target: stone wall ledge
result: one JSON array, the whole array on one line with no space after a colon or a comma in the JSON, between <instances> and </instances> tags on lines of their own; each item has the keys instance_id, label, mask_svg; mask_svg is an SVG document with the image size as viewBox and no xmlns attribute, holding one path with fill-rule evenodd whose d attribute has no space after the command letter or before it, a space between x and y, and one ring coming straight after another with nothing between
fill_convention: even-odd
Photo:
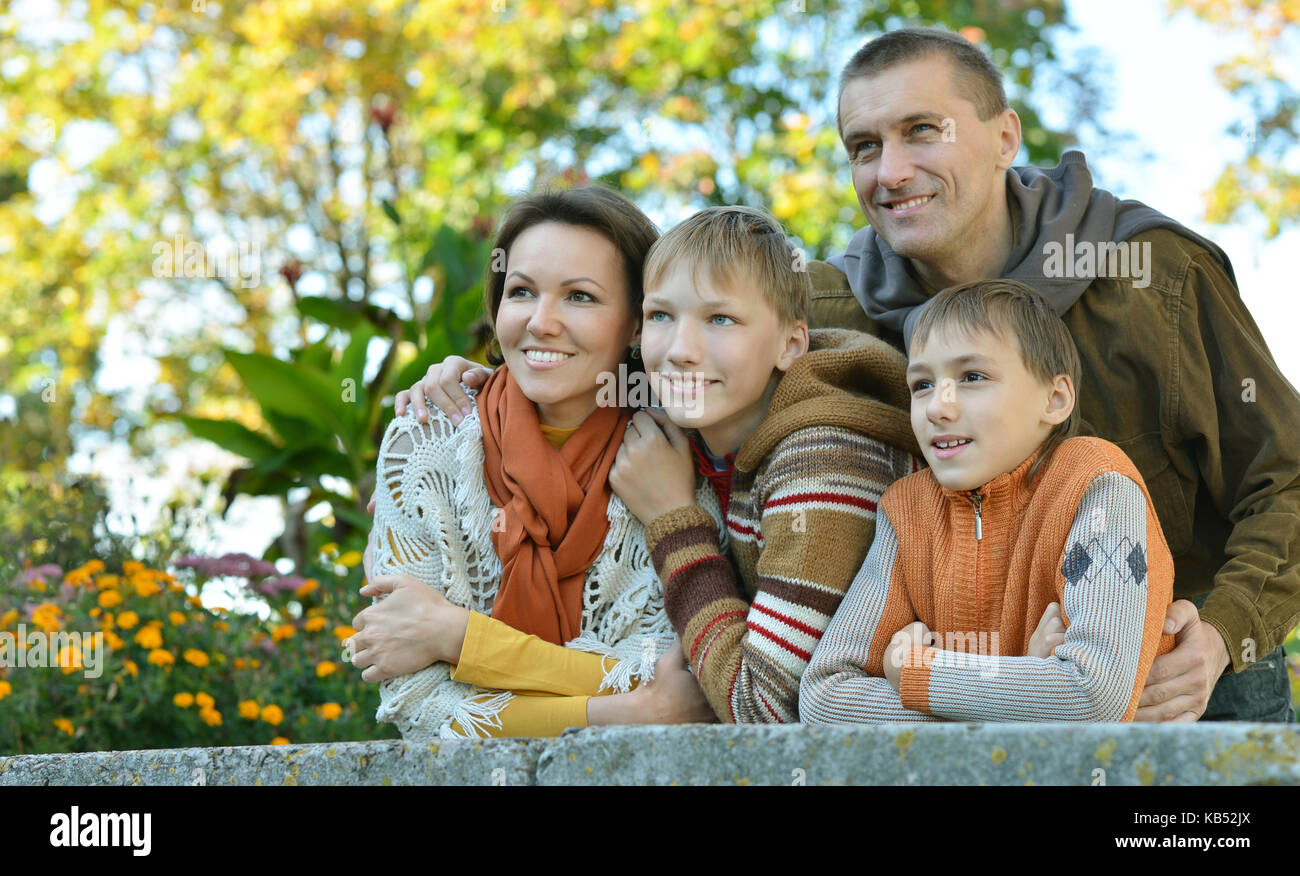
<instances>
[{"instance_id":1,"label":"stone wall ledge","mask_svg":"<svg viewBox=\"0 0 1300 876\"><path fill-rule=\"evenodd\" d=\"M269 746L140 750L0 757L0 786L193 785L984 785L1203 785L1300 784L1300 726L1248 723L1161 724L978 724L952 723L844 727L711 725L589 728L570 730L559 738L462 740L415 743L396 740Z\"/></svg>"}]
</instances>

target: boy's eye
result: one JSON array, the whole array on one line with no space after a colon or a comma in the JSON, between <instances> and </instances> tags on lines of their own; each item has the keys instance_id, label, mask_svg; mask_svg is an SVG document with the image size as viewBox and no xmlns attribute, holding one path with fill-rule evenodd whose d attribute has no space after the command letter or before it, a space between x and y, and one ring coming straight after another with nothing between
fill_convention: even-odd
<instances>
[{"instance_id":1,"label":"boy's eye","mask_svg":"<svg viewBox=\"0 0 1300 876\"><path fill-rule=\"evenodd\" d=\"M729 325L734 323L734 319L728 316L719 314L716 314L710 317L710 323L714 325Z\"/></svg>"},{"instance_id":2,"label":"boy's eye","mask_svg":"<svg viewBox=\"0 0 1300 876\"><path fill-rule=\"evenodd\" d=\"M932 387L932 382L928 380L917 380L912 383L911 387L911 391L916 394L928 389Z\"/></svg>"},{"instance_id":3,"label":"boy's eye","mask_svg":"<svg viewBox=\"0 0 1300 876\"><path fill-rule=\"evenodd\" d=\"M667 321L670 317L666 312L659 310L655 310L646 314L645 319L648 321Z\"/></svg>"},{"instance_id":4,"label":"boy's eye","mask_svg":"<svg viewBox=\"0 0 1300 876\"><path fill-rule=\"evenodd\" d=\"M974 381L981 381L986 379L985 375L978 372L967 372L962 379Z\"/></svg>"}]
</instances>

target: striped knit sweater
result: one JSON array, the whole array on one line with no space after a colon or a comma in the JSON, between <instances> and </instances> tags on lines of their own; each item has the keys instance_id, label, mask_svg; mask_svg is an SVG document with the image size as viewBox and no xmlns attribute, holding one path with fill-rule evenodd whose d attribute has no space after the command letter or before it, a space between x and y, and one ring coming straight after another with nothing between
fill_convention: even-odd
<instances>
[{"instance_id":1,"label":"striped knit sweater","mask_svg":"<svg viewBox=\"0 0 1300 876\"><path fill-rule=\"evenodd\" d=\"M646 529L647 546L665 589L666 608L690 665L720 720L737 723L796 723L799 680L813 651L872 543L878 499L892 481L918 469L918 449L910 427L904 357L882 341L853 331L812 331L810 350L787 371L774 391L765 419L742 445L736 457L725 521L734 565L721 553L719 526L696 504L660 515Z\"/></svg>"},{"instance_id":2,"label":"striped knit sweater","mask_svg":"<svg viewBox=\"0 0 1300 876\"><path fill-rule=\"evenodd\" d=\"M950 719L981 721L1132 721L1152 661L1173 648L1173 636L1161 634L1173 584L1173 563L1141 475L1121 449L1102 439L1077 437L1060 444L1031 484L1026 477L1035 456L975 491L947 491L927 470L897 482L883 497L873 548L814 656L801 686L800 711L805 723L840 723ZM884 677L884 653L894 633L919 619L938 637L937 647L919 647L905 657L898 692ZM1024 656L1040 617L1050 602L1059 602L1067 629L1064 640L1047 659Z\"/></svg>"}]
</instances>

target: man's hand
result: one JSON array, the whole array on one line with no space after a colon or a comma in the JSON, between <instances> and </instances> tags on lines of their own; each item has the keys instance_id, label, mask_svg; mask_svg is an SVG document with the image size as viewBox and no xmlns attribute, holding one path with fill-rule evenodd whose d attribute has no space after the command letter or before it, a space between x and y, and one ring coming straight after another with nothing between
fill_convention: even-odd
<instances>
[{"instance_id":1,"label":"man's hand","mask_svg":"<svg viewBox=\"0 0 1300 876\"><path fill-rule=\"evenodd\" d=\"M639 411L632 419L609 475L610 487L645 526L663 513L694 503L695 483L694 463L689 441L684 432L660 412Z\"/></svg>"},{"instance_id":2,"label":"man's hand","mask_svg":"<svg viewBox=\"0 0 1300 876\"><path fill-rule=\"evenodd\" d=\"M1065 628L1062 618L1059 604L1053 601L1047 607L1029 643L1027 657L1046 658L1053 656L1054 648L1063 643Z\"/></svg>"},{"instance_id":3,"label":"man's hand","mask_svg":"<svg viewBox=\"0 0 1300 876\"><path fill-rule=\"evenodd\" d=\"M472 411L473 403L461 388L461 382L473 389L481 388L493 371L459 356L450 356L441 363L430 365L424 378L407 390L399 391L395 399L395 413L399 416L403 415L409 405L414 416L422 423L428 420L426 398L435 405L457 426Z\"/></svg>"},{"instance_id":4,"label":"man's hand","mask_svg":"<svg viewBox=\"0 0 1300 876\"><path fill-rule=\"evenodd\" d=\"M654 679L628 693L590 697L587 706L588 724L593 726L619 724L629 725L697 723L714 723L718 720L694 675L687 669L679 639L675 641L656 662Z\"/></svg>"},{"instance_id":5,"label":"man's hand","mask_svg":"<svg viewBox=\"0 0 1300 876\"><path fill-rule=\"evenodd\" d=\"M928 627L921 621L916 621L894 634L883 656L885 677L896 690L900 688L902 668L911 661L914 649L924 648L931 643L932 635Z\"/></svg>"},{"instance_id":6,"label":"man's hand","mask_svg":"<svg viewBox=\"0 0 1300 876\"><path fill-rule=\"evenodd\" d=\"M358 613L351 624L358 632L347 640L353 655L352 662L363 671L362 680L376 682L417 671L437 662L454 662L459 658L469 614L467 610L451 603L437 591L409 575L385 575L372 580L360 591L363 596L375 596L386 592L388 596Z\"/></svg>"},{"instance_id":7,"label":"man's hand","mask_svg":"<svg viewBox=\"0 0 1300 876\"><path fill-rule=\"evenodd\" d=\"M1198 720L1205 710L1216 683L1231 661L1222 637L1216 628L1200 619L1195 606L1187 600L1179 600L1172 603L1167 613L1163 632L1176 635L1176 645L1173 651L1155 658L1141 695L1135 721L1169 721L1190 722Z\"/></svg>"}]
</instances>

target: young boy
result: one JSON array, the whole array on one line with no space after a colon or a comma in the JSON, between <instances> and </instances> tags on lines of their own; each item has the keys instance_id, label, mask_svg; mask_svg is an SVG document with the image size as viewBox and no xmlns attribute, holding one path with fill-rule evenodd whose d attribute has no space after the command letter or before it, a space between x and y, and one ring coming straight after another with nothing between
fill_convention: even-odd
<instances>
[{"instance_id":1,"label":"young boy","mask_svg":"<svg viewBox=\"0 0 1300 876\"><path fill-rule=\"evenodd\" d=\"M609 477L613 490L646 526L646 542L665 590L666 609L689 665L721 721L740 723L796 723L799 683L807 662L872 543L877 501L891 482L918 469L917 447L906 418L905 358L883 341L849 331L808 332L806 317L812 283L778 223L761 211L740 207L706 208L659 238L647 257L641 346L645 366L664 413L636 413ZM725 533L695 501L696 467L715 486L725 518ZM682 427L696 430L692 445ZM734 564L723 553L728 540Z\"/></svg>"},{"instance_id":2,"label":"young boy","mask_svg":"<svg viewBox=\"0 0 1300 876\"><path fill-rule=\"evenodd\" d=\"M926 307L915 326L908 369L913 429L930 468L895 483L881 499L875 543L814 655L801 687L800 715L809 724L948 719L990 721L1131 721L1153 658L1173 648L1173 637L1160 632L1172 594L1173 563L1146 488L1135 466L1118 447L1098 438L1078 437L1075 397L1080 372L1076 348L1066 328L1040 295L1016 281L994 279L943 290ZM1065 633L1049 656L1029 656L1035 623L1053 603L1059 603Z\"/></svg>"}]
</instances>

